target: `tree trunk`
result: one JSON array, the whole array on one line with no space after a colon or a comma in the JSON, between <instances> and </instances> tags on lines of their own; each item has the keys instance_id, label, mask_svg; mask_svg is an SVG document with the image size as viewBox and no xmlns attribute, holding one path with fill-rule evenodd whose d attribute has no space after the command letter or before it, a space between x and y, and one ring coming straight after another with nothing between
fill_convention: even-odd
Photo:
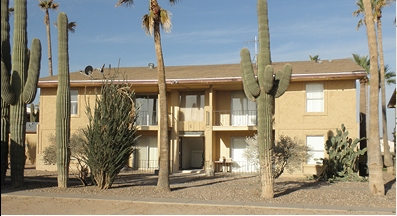
<instances>
[{"instance_id":1,"label":"tree trunk","mask_svg":"<svg viewBox=\"0 0 397 216\"><path fill-rule=\"evenodd\" d=\"M392 158L390 152L390 147L388 143L387 117L386 110L386 95L385 84L386 86L385 77L385 71L384 60L383 49L382 34L381 17L380 15L377 19L377 28L379 52L380 60L380 74L381 96L381 106L382 112L383 144L383 162L385 167L386 165L388 173L393 173L394 170Z\"/></svg>"},{"instance_id":2,"label":"tree trunk","mask_svg":"<svg viewBox=\"0 0 397 216\"><path fill-rule=\"evenodd\" d=\"M166 85L165 70L162 51L161 42L160 31L160 27L158 19L155 19L154 28L154 39L156 55L157 59L158 71L158 84L159 92L160 120L159 124L160 134L160 147L159 170L157 186L160 190L170 191L169 176L169 152L168 129L168 115L167 110L166 89Z\"/></svg>"},{"instance_id":3,"label":"tree trunk","mask_svg":"<svg viewBox=\"0 0 397 216\"><path fill-rule=\"evenodd\" d=\"M360 80L360 105L359 110L360 108L360 138L367 137L367 77L365 78ZM360 167L362 166L361 164L365 164L367 161L368 156L366 151L365 154L359 156L359 160L360 164L359 163L359 171L361 176L366 176L365 167ZM367 147L367 139L362 139L360 142L360 149L363 149Z\"/></svg>"},{"instance_id":4,"label":"tree trunk","mask_svg":"<svg viewBox=\"0 0 397 216\"><path fill-rule=\"evenodd\" d=\"M377 43L374 22L372 11L371 0L363 0L365 12L366 30L368 39L368 43L370 58L370 104L369 115L370 121L369 125L368 148L368 158L369 180L369 188L372 195L381 196L385 196L385 191L382 172L382 168L383 166L381 158L381 154L379 144L379 98L379 91L378 93L379 85L378 62L378 56Z\"/></svg>"},{"instance_id":5,"label":"tree trunk","mask_svg":"<svg viewBox=\"0 0 397 216\"><path fill-rule=\"evenodd\" d=\"M45 23L47 36L48 55L48 63L49 69L48 67L49 75L49 76L53 76L52 63L52 55L51 38L50 26L50 22L48 10L47 8L46 13Z\"/></svg>"}]
</instances>

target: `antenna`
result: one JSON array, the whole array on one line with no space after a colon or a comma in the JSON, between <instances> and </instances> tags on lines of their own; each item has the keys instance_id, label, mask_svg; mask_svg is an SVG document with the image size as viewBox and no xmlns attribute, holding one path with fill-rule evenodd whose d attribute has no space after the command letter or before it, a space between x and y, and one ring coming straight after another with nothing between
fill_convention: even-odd
<instances>
[{"instance_id":1,"label":"antenna","mask_svg":"<svg viewBox=\"0 0 397 216\"><path fill-rule=\"evenodd\" d=\"M98 68L98 71L103 74L104 70L104 68L105 64L103 64L101 68Z\"/></svg>"},{"instance_id":2,"label":"antenna","mask_svg":"<svg viewBox=\"0 0 397 216\"><path fill-rule=\"evenodd\" d=\"M244 42L244 44L248 44L253 42L255 46L255 53L253 58L253 62L256 63L257 61L257 44L258 40L256 35L254 38L254 40L249 40L251 41Z\"/></svg>"}]
</instances>

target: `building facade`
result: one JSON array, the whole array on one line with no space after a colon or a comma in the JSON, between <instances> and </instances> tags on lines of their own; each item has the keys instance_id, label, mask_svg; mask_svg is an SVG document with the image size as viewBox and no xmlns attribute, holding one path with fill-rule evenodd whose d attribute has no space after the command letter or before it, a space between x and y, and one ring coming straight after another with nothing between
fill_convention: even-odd
<instances>
[{"instance_id":1,"label":"building facade","mask_svg":"<svg viewBox=\"0 0 397 216\"><path fill-rule=\"evenodd\" d=\"M223 171L217 166L224 157L230 163L229 172L251 172L257 169L243 155L246 145L245 138L255 134L257 129L257 114L256 103L246 99L243 89L239 64L228 64L226 65L177 66L166 67L166 82L169 126L170 168L172 172L189 169L204 169L208 172L213 171ZM300 169L295 171L296 174L316 174L322 170L322 162L316 158L325 158L324 146L328 131L332 131L344 124L352 137L359 137L358 102L357 92L359 88L356 81L366 76L366 71L349 59L338 59L338 60L314 62L313 61L289 62L292 66L293 70L291 83L284 95L276 99L275 106L274 132L276 141L280 135L298 138L305 145L311 146L313 157L307 159ZM157 69L152 67L120 68L106 68L102 73L95 69L92 73L78 72L70 73L71 101L71 134L87 125L86 105L94 103L96 91L100 89L104 78L110 78L117 70L119 75L118 79L123 79L130 83L136 94L136 104L140 107L137 121L140 137L137 144L139 148L131 157L129 167L136 169L157 169L158 165L159 127ZM42 161L44 149L49 146L48 137L55 132L55 106L57 87L57 76L43 78L39 79L41 113L38 128L38 139L36 169L50 169ZM272 63L275 70L281 70L285 62Z\"/></svg>"}]
</instances>

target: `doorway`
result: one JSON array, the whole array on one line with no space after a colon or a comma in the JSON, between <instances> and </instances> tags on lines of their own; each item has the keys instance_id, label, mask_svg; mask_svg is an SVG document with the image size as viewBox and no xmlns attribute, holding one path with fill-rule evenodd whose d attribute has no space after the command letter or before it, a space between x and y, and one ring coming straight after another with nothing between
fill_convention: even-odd
<instances>
[{"instance_id":1,"label":"doorway","mask_svg":"<svg viewBox=\"0 0 397 216\"><path fill-rule=\"evenodd\" d=\"M179 162L179 169L181 170L192 169L202 169L204 165L204 137L180 137L179 150L180 159Z\"/></svg>"}]
</instances>

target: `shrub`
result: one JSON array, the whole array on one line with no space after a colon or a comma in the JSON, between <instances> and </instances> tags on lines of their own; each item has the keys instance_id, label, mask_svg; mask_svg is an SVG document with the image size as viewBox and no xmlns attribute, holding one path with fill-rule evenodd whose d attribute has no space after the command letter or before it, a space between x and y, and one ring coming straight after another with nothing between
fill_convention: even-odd
<instances>
[{"instance_id":1,"label":"shrub","mask_svg":"<svg viewBox=\"0 0 397 216\"><path fill-rule=\"evenodd\" d=\"M75 159L77 162L76 167L78 171L78 175L76 176L82 183L85 187L87 184L87 180L89 172L87 165L82 161L84 152L83 143L85 139L85 137L81 129L80 128L77 132L72 134L69 141L70 155L71 153L70 158ZM50 146L49 144L49 146L45 148L44 153L43 159L45 164L50 165L55 165L57 161L56 150L56 137L53 133L49 137Z\"/></svg>"},{"instance_id":2,"label":"shrub","mask_svg":"<svg viewBox=\"0 0 397 216\"><path fill-rule=\"evenodd\" d=\"M301 165L310 155L310 148L305 145L302 141L295 137L293 140L290 136L280 135L279 139L274 146L273 157L273 177L277 178L286 170L290 173L297 169L300 169ZM257 140L257 133L252 137L247 137L246 139L247 147L244 152L243 155L249 162L259 168L259 148Z\"/></svg>"},{"instance_id":3,"label":"shrub","mask_svg":"<svg viewBox=\"0 0 397 216\"><path fill-rule=\"evenodd\" d=\"M133 99L135 95L130 86L124 83L118 84L111 80L105 80L101 88L100 95L96 96L95 104L94 108L90 108L88 99L86 102L86 111L89 122L87 128L82 129L86 138L83 143L84 152L83 157L83 162L87 164L90 170L93 181L100 189L105 189L110 188L115 178L121 170L127 163L130 156L134 150L134 145L137 139L136 132L136 115L135 104Z\"/></svg>"},{"instance_id":4,"label":"shrub","mask_svg":"<svg viewBox=\"0 0 397 216\"><path fill-rule=\"evenodd\" d=\"M329 157L323 159L323 163L327 167L319 177L320 179L329 180L333 179L334 180L363 181L364 179L358 175L357 170L358 172L357 161L359 155L364 155L368 148L359 149L358 143L365 138L358 139L358 138L353 140L348 136L348 132L343 123L341 126L341 130L336 129L336 135L331 131L328 132L328 138L325 144L325 149Z\"/></svg>"}]
</instances>

